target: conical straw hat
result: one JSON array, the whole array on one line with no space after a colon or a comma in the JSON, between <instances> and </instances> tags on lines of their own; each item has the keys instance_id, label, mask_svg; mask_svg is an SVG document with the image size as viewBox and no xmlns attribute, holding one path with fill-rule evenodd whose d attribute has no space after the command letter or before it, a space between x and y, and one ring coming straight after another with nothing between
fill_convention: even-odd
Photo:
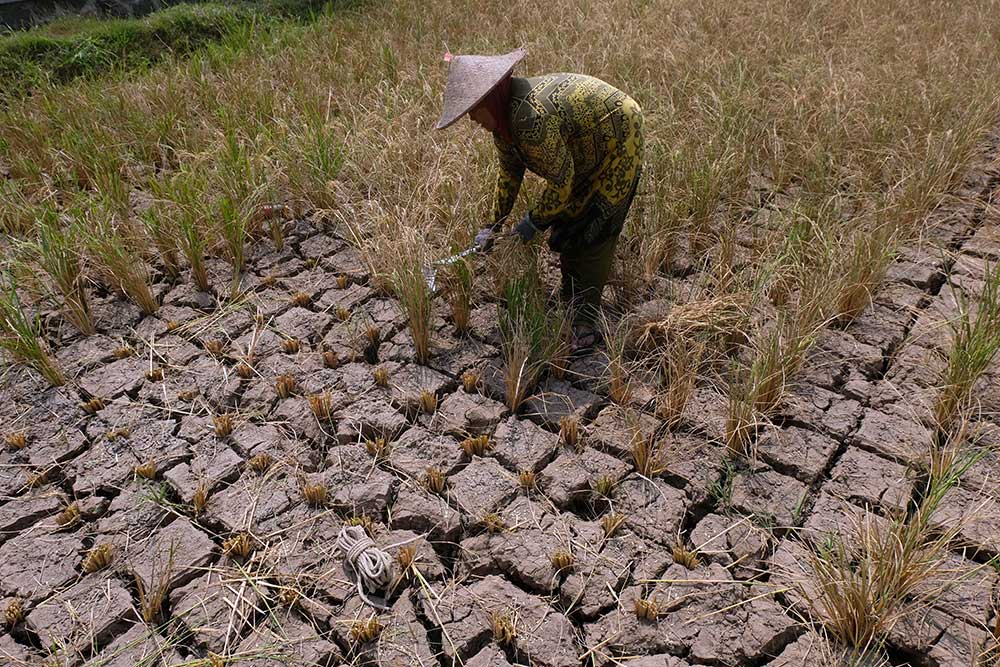
<instances>
[{"instance_id":1,"label":"conical straw hat","mask_svg":"<svg viewBox=\"0 0 1000 667\"><path fill-rule=\"evenodd\" d=\"M495 56L469 55L455 56L451 59L444 98L444 111L434 129L443 129L451 125L481 102L497 84L510 74L517 63L525 57L526 53L523 49L517 49L509 53Z\"/></svg>"}]
</instances>

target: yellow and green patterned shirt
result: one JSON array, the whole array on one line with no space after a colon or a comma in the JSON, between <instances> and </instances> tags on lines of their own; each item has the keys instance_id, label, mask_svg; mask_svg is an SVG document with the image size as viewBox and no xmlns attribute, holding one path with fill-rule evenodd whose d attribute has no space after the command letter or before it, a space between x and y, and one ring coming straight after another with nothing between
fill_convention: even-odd
<instances>
[{"instance_id":1,"label":"yellow and green patterned shirt","mask_svg":"<svg viewBox=\"0 0 1000 667\"><path fill-rule=\"evenodd\" d=\"M636 102L619 90L601 80L585 75L558 73L537 77L512 79L509 112L510 143L494 133L500 166L494 208L494 221L500 224L509 214L520 188L526 168L546 180L546 187L531 211L533 222L540 229L552 228L551 247L557 251L601 242L620 231L637 183L643 159L643 116Z\"/></svg>"}]
</instances>

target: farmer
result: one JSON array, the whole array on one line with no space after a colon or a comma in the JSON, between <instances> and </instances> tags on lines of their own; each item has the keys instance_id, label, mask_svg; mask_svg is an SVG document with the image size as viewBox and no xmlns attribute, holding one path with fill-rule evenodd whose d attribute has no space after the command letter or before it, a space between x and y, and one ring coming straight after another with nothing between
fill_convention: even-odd
<instances>
[{"instance_id":1,"label":"farmer","mask_svg":"<svg viewBox=\"0 0 1000 667\"><path fill-rule=\"evenodd\" d=\"M444 112L435 129L447 128L467 113L471 119L493 134L499 165L492 224L476 234L476 245L488 251L512 208L527 168L548 182L542 196L511 230L526 243L539 233L552 228L548 246L560 256L563 300L576 307L573 348L582 350L596 344L600 331L594 326L613 261L615 249L638 184L643 156L643 117L639 106L627 95L601 80L580 74L560 73L528 78L512 77L511 72L526 53L520 49L501 56L444 56L450 64L444 99Z\"/></svg>"}]
</instances>

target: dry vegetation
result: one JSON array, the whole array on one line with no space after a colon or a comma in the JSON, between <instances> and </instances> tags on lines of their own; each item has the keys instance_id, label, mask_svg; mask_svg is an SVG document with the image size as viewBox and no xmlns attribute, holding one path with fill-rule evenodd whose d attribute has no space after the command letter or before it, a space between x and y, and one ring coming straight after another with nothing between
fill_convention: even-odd
<instances>
[{"instance_id":1,"label":"dry vegetation","mask_svg":"<svg viewBox=\"0 0 1000 667\"><path fill-rule=\"evenodd\" d=\"M559 4L541 19L529 7L509 7L499 14L471 3L467 8L371 6L363 15L335 15L298 30L295 49L271 33L260 34L261 46L244 52L219 48L139 81L107 85L84 83L41 91L5 111L0 151L11 172L0 222L9 232L39 240L20 259L43 267L46 285L75 328L91 332L87 287L96 280L127 295L147 313L158 308L149 283L157 274L176 275L183 256L199 289L209 290L205 253L227 258L239 278L248 240L274 236L275 219L311 209L350 226L382 285L392 286L405 306L419 361L430 355L430 300L419 269L427 259L465 245L486 217L491 193L489 142L461 140L473 128L463 125L448 135L432 135L428 129L440 104L440 47L428 48L428 38L485 50L527 45L529 71L580 70L620 83L643 105L649 130L646 180L623 246L639 253L620 280L656 291L659 272L672 269L679 257L714 263L709 297L746 296L751 308L743 322L748 345L738 367L723 375L743 413L767 414L819 325L852 319L864 309L900 239L919 233L921 218L945 195L996 110L995 49L984 49L992 27L986 5L932 6L904 1L811 8L746 2L660 5L654 2L627 2L589 8L587 17ZM552 350L539 350L529 330L506 335L509 361L509 403L515 406ZM18 293L6 295L5 347L58 381L30 319L17 318ZM676 414L695 368L675 366L680 354L664 350L665 414ZM455 328L466 328L473 287L467 265L459 264L447 281ZM626 398L628 375L615 359L611 380L620 401ZM500 24L521 26L490 45L481 37ZM804 280L828 275L821 304ZM745 414L733 418L736 441L754 420ZM579 24L604 25L599 39L584 38ZM360 27L379 25L372 40L356 40ZM139 206L128 194L136 187L150 196ZM541 23L560 27L540 32L527 28Z\"/></svg>"},{"instance_id":2,"label":"dry vegetation","mask_svg":"<svg viewBox=\"0 0 1000 667\"><path fill-rule=\"evenodd\" d=\"M603 3L421 3L405 0L246 37L252 48L221 47L132 79L44 88L0 111L0 160L11 176L0 180L0 230L6 234L0 290L0 349L56 386L69 381L52 354L58 340L95 334L93 295L120 294L147 315L157 312L164 283L180 282L235 302L244 289L250 248L283 245L286 221L309 216L351 238L360 250L378 294L394 293L405 314L416 363L429 363L443 322L421 269L432 259L466 247L490 213L494 166L490 141L463 121L448 134L434 134L446 69L439 60L446 44L459 51L504 51L518 44L528 47L527 72L582 71L620 85L641 103L648 130L644 181L620 247L623 254L605 327L605 398L631 410L642 388L652 391L648 407L672 430L684 430L688 406L698 388L713 390L727 405L721 442L730 466L753 460L759 427L770 419L824 327L845 327L864 313L901 244L920 235L927 214L947 198L1000 108L1000 22L992 2L926 3L918 0L794 3L747 0L625 0ZM956 535L933 521L942 499L974 461L966 429L975 384L1000 349L1000 271L994 267L982 290L953 324L953 346L930 419L936 425L915 499L902 516L860 522L856 534L814 547L811 621L841 645L861 653L875 650L909 610L926 605L921 586L937 572ZM449 327L464 336L480 303L497 321L507 408L516 413L546 376L565 376L568 313L555 305L543 252L504 240L490 261L454 264L443 280ZM246 380L259 373L255 353L263 319L244 352L218 339L204 339L203 348ZM589 486L606 513L598 520L607 541L629 530L629 516L612 506L618 480L597 474ZM658 434L628 442L635 471L646 478L664 476L671 461ZM134 578L142 619L159 620L172 561L149 582ZM497 613L490 617L494 641L504 647L518 640L517 616ZM226 538L222 550L234 560L247 560L259 545L247 531ZM309 410L323 428L336 420L331 394L306 395ZM581 450L588 432L574 415L560 422L560 443ZM384 629L378 617L356 620L349 635L358 645L375 641ZM301 500L316 510L333 504L326 484L302 481ZM112 564L112 547L103 543L87 553L80 567L89 574ZM451 495L447 474L431 466L420 483L432 494ZM632 612L644 622L655 622L665 610L656 599L637 598ZM486 456L494 446L488 435L462 440L463 459ZM678 537L673 560L696 570L703 556ZM283 400L300 392L295 376L282 373L269 386ZM222 412L211 419L217 438L232 437L237 417ZM476 518L489 534L511 530L501 515L489 511ZM442 412L435 392L423 391L417 405L429 420ZM369 362L376 363L383 332L374 324L365 332ZM550 555L554 570L571 571L577 559L567 547ZM303 357L313 342L285 337L282 352ZM313 293L293 290L282 298L300 308L314 307ZM391 451L384 438L364 442L380 465ZM461 377L464 392L480 392L484 379L473 370ZM543 480L525 470L516 482L533 496ZM275 460L263 453L246 462L256 474L269 470ZM351 308L336 305L329 313L336 321L357 323ZM396 381L379 365L369 381L387 389ZM27 447L26 435L12 431L3 437L12 451ZM81 409L92 415L106 408L103 397L86 397ZM529 177L515 217L540 185ZM158 470L152 459L134 473L155 480ZM208 505L208 489L199 485L195 515ZM326 368L341 366L337 351L324 350ZM209 273L214 258L226 260L229 273ZM28 477L31 488L50 481L43 470ZM675 291L675 284L694 273L694 289ZM151 366L149 379L165 381L164 369ZM80 518L63 513L56 521L68 527ZM353 288L347 275L338 277L338 290ZM663 308L644 311L638 304L651 300ZM403 570L418 572L408 551Z\"/></svg>"}]
</instances>

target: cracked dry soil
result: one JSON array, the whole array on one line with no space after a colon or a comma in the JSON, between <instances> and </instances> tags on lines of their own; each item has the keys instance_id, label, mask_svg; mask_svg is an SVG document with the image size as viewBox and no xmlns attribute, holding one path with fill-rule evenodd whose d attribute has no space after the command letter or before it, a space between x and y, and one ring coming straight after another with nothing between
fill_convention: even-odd
<instances>
[{"instance_id":1,"label":"cracked dry soil","mask_svg":"<svg viewBox=\"0 0 1000 667\"><path fill-rule=\"evenodd\" d=\"M850 326L825 330L758 443L755 464L727 468L718 442L725 406L721 396L700 388L671 439L686 454L653 479L637 475L629 458L629 426L596 377L600 354L575 360L564 379L548 378L518 414L510 414L494 381L467 393L460 378L470 368L485 374L500 363L491 305L474 313L472 335L458 338L439 314L429 366L416 366L400 306L371 288L359 255L337 232L298 220L282 252L263 242L252 248L249 297L233 304L183 285L158 285L162 309L148 318L124 300L107 296L95 305L99 335L60 341L56 355L76 379L64 388L46 388L27 373L12 373L0 390L0 420L6 432L24 432L27 445L0 452L0 606L7 612L0 638L3 665L433 665L570 667L580 665L775 667L818 664L821 640L804 622L808 544L846 528L866 507L883 516L905 509L913 497L935 383L948 351L947 319L955 315L959 296L975 294L987 263L1000 261L1000 169L994 143L966 176L956 202L934 213L921 241L904 247L870 308ZM1000 554L1000 459L981 460L946 500L940 521L965 520L948 570L965 574L924 612L897 627L891 639L892 663L920 667L968 667L991 639L1000 588L997 572L983 565ZM360 521L401 566L384 612L365 605L334 544L346 520ZM1000 439L1000 370L995 363L979 383L981 437ZM560 443L558 422L566 414L580 417L582 441L575 449ZM673 560L678 539L701 556L693 570ZM484 433L491 443L482 456L463 452L460 441ZM638 427L647 434L665 431L658 418L644 413ZM290 395L279 399L274 384L284 374L295 379ZM323 396L330 417L317 420L310 397ZM418 409L425 390L439 399L432 415ZM609 537L606 520L617 513L627 518ZM302 489L324 488L326 496L308 503ZM635 614L641 600L656 605L651 618ZM251 373L238 373L239 362L252 347ZM428 467L441 473L442 489L427 484ZM380 332L376 350L363 337L370 325ZM388 371L388 387L375 384L375 367ZM216 284L227 284L225 265L215 263ZM611 490L603 496L593 490L600 478Z\"/></svg>"}]
</instances>

